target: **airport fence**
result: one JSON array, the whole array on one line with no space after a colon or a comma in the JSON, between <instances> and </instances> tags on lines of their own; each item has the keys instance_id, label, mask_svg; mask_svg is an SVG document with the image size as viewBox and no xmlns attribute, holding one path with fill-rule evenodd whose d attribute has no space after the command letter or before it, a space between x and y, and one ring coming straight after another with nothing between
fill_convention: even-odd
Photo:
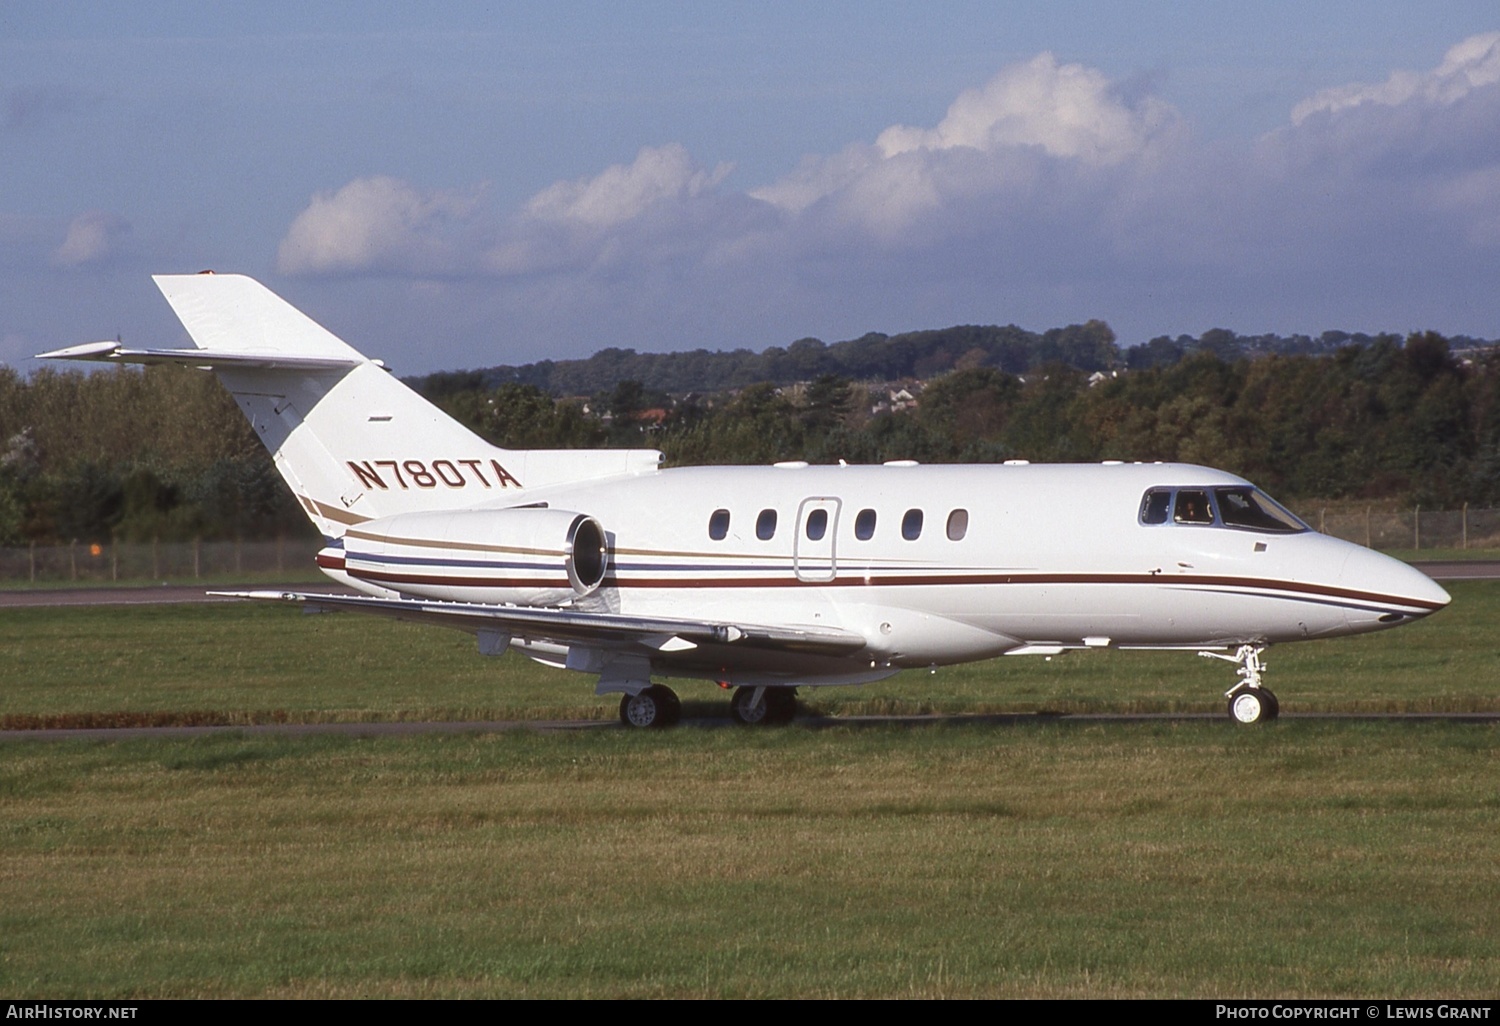
<instances>
[{"instance_id":1,"label":"airport fence","mask_svg":"<svg viewBox=\"0 0 1500 1026\"><path fill-rule=\"evenodd\" d=\"M227 541L78 543L0 548L0 583L44 583L75 582L83 584L117 581L157 581L171 579L265 578L288 572L304 573L314 567L314 560L321 543L318 539L295 538L266 541Z\"/></svg>"},{"instance_id":2,"label":"airport fence","mask_svg":"<svg viewBox=\"0 0 1500 1026\"><path fill-rule=\"evenodd\" d=\"M1424 510L1419 507L1396 511L1367 509L1330 511L1325 509L1301 512L1303 519L1320 532L1376 549L1500 549L1500 509L1475 509L1466 505L1458 510Z\"/></svg>"}]
</instances>

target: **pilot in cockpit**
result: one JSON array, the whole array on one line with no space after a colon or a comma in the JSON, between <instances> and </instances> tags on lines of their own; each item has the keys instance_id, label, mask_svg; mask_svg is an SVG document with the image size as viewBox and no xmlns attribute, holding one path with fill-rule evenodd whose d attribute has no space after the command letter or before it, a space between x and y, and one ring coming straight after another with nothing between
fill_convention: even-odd
<instances>
[{"instance_id":1,"label":"pilot in cockpit","mask_svg":"<svg viewBox=\"0 0 1500 1026\"><path fill-rule=\"evenodd\" d=\"M1177 523L1200 524L1208 524L1213 522L1213 515L1207 501L1207 493L1195 491L1182 491L1178 493L1173 520Z\"/></svg>"}]
</instances>

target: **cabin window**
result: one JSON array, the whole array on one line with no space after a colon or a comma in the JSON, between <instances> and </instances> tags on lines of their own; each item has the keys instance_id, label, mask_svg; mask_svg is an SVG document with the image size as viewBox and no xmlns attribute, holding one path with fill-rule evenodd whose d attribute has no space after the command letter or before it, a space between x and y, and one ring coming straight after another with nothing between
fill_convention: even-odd
<instances>
[{"instance_id":1,"label":"cabin window","mask_svg":"<svg viewBox=\"0 0 1500 1026\"><path fill-rule=\"evenodd\" d=\"M1212 509L1209 503L1207 491L1183 489L1178 491L1174 508L1173 519L1177 524L1212 524L1214 518Z\"/></svg>"},{"instance_id":2,"label":"cabin window","mask_svg":"<svg viewBox=\"0 0 1500 1026\"><path fill-rule=\"evenodd\" d=\"M761 540L769 540L773 538L777 524L777 512L773 509L764 509L759 514L756 524L756 536Z\"/></svg>"},{"instance_id":3,"label":"cabin window","mask_svg":"<svg viewBox=\"0 0 1500 1026\"><path fill-rule=\"evenodd\" d=\"M724 508L712 512L709 523L709 535L712 540L722 540L726 538L730 522L730 512Z\"/></svg>"},{"instance_id":4,"label":"cabin window","mask_svg":"<svg viewBox=\"0 0 1500 1026\"><path fill-rule=\"evenodd\" d=\"M811 511L807 518L805 527L807 539L814 541L818 541L822 539L827 531L828 519L827 509L818 508Z\"/></svg>"},{"instance_id":5,"label":"cabin window","mask_svg":"<svg viewBox=\"0 0 1500 1026\"><path fill-rule=\"evenodd\" d=\"M864 509L859 512L855 520L855 537L860 540L870 540L873 536L875 530L877 518L876 512L872 509Z\"/></svg>"},{"instance_id":6,"label":"cabin window","mask_svg":"<svg viewBox=\"0 0 1500 1026\"><path fill-rule=\"evenodd\" d=\"M963 509L956 509L951 511L947 519L946 532L948 539L952 541L960 541L966 536L969 520L968 510Z\"/></svg>"},{"instance_id":7,"label":"cabin window","mask_svg":"<svg viewBox=\"0 0 1500 1026\"><path fill-rule=\"evenodd\" d=\"M909 541L917 540L921 535L923 524L923 511L919 509L910 509L905 514L902 521L902 537Z\"/></svg>"},{"instance_id":8,"label":"cabin window","mask_svg":"<svg viewBox=\"0 0 1500 1026\"><path fill-rule=\"evenodd\" d=\"M1169 489L1150 489L1143 498L1140 517L1142 523L1149 525L1158 525L1167 523L1171 506L1171 493Z\"/></svg>"}]
</instances>

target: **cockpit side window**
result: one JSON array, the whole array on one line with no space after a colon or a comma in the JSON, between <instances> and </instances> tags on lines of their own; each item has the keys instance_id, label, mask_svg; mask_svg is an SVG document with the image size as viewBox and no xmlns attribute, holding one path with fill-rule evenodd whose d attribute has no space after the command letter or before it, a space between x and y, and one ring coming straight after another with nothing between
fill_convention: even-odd
<instances>
[{"instance_id":1,"label":"cockpit side window","mask_svg":"<svg viewBox=\"0 0 1500 1026\"><path fill-rule=\"evenodd\" d=\"M1184 489L1178 491L1174 505L1173 518L1175 523L1184 524L1212 524L1214 518L1206 490Z\"/></svg>"},{"instance_id":2,"label":"cockpit side window","mask_svg":"<svg viewBox=\"0 0 1500 1026\"><path fill-rule=\"evenodd\" d=\"M1249 529L1270 533L1295 533L1311 529L1295 516L1264 494L1247 487L1215 488L1214 493L1222 521L1226 526Z\"/></svg>"},{"instance_id":3,"label":"cockpit side window","mask_svg":"<svg viewBox=\"0 0 1500 1026\"><path fill-rule=\"evenodd\" d=\"M1250 486L1227 486L1214 488L1184 488L1160 487L1148 489L1142 498L1139 517L1142 525L1160 525L1170 523L1192 525L1210 525L1272 533L1298 533L1312 530L1307 525L1264 493Z\"/></svg>"},{"instance_id":4,"label":"cockpit side window","mask_svg":"<svg viewBox=\"0 0 1500 1026\"><path fill-rule=\"evenodd\" d=\"M1148 525L1155 525L1164 524L1168 521L1171 504L1171 490L1166 488L1155 488L1147 491L1143 497L1140 516L1141 523Z\"/></svg>"}]
</instances>

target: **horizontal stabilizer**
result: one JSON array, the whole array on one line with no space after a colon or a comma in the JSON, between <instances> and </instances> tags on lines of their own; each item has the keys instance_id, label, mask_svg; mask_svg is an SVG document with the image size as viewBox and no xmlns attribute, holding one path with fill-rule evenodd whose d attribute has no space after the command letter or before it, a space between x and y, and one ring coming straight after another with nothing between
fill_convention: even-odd
<instances>
[{"instance_id":1,"label":"horizontal stabilizer","mask_svg":"<svg viewBox=\"0 0 1500 1026\"><path fill-rule=\"evenodd\" d=\"M38 359L51 359L140 364L183 364L205 368L234 367L263 369L278 368L309 370L330 370L350 368L364 361L355 358L325 357L263 352L240 352L194 349L130 349L114 342L96 342L61 349L36 355Z\"/></svg>"},{"instance_id":2,"label":"horizontal stabilizer","mask_svg":"<svg viewBox=\"0 0 1500 1026\"><path fill-rule=\"evenodd\" d=\"M239 274L155 275L153 279L198 347L212 351L307 357L363 362L364 356L253 279Z\"/></svg>"},{"instance_id":3,"label":"horizontal stabilizer","mask_svg":"<svg viewBox=\"0 0 1500 1026\"><path fill-rule=\"evenodd\" d=\"M866 646L864 636L835 627L754 625L591 612L552 608L507 606L295 592L253 591L249 592L210 592L217 596L257 600L294 602L324 609L342 609L382 615L409 622L421 622L469 631L498 630L535 641L616 646L641 644L653 649L661 649L663 636L695 643L714 643L831 654L848 654Z\"/></svg>"}]
</instances>

